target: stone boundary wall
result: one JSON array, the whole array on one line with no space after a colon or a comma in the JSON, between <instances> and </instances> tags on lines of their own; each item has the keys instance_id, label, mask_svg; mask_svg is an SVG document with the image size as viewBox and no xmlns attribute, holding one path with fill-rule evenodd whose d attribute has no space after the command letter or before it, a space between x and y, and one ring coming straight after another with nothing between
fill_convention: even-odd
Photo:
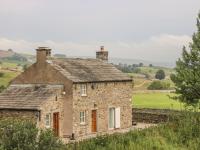
<instances>
[{"instance_id":1,"label":"stone boundary wall","mask_svg":"<svg viewBox=\"0 0 200 150\"><path fill-rule=\"evenodd\" d=\"M133 125L138 122L149 123L159 123L168 121L169 117L170 114L180 112L178 111L166 109L156 109L140 108L132 108L132 121Z\"/></svg>"}]
</instances>

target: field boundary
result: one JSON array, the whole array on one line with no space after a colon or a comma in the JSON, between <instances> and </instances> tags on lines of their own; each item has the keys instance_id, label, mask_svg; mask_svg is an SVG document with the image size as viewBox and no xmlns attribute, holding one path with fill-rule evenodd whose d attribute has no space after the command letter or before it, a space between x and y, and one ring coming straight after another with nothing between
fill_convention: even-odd
<instances>
[{"instance_id":1,"label":"field boundary","mask_svg":"<svg viewBox=\"0 0 200 150\"><path fill-rule=\"evenodd\" d=\"M133 124L138 123L136 122L149 123L158 123L167 122L169 119L169 115L173 113L177 113L181 111L166 109L159 109L143 108L132 108L132 120Z\"/></svg>"}]
</instances>

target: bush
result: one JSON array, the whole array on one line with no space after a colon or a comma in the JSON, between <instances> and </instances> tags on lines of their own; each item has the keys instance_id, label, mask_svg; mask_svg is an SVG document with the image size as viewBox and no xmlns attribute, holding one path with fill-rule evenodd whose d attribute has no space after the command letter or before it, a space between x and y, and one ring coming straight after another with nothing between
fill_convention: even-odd
<instances>
[{"instance_id":1,"label":"bush","mask_svg":"<svg viewBox=\"0 0 200 150\"><path fill-rule=\"evenodd\" d=\"M63 145L61 141L56 137L54 135L52 131L48 130L41 130L37 129L35 124L30 121L21 120L13 119L8 119L4 120L0 120L0 150L47 150L58 150L63 149Z\"/></svg>"},{"instance_id":2,"label":"bush","mask_svg":"<svg viewBox=\"0 0 200 150\"><path fill-rule=\"evenodd\" d=\"M161 69L157 71L155 77L155 78L160 80L165 79L165 74L164 70Z\"/></svg>"},{"instance_id":3,"label":"bush","mask_svg":"<svg viewBox=\"0 0 200 150\"><path fill-rule=\"evenodd\" d=\"M148 90L169 90L170 88L170 83L169 82L159 81L154 81L148 86Z\"/></svg>"}]
</instances>

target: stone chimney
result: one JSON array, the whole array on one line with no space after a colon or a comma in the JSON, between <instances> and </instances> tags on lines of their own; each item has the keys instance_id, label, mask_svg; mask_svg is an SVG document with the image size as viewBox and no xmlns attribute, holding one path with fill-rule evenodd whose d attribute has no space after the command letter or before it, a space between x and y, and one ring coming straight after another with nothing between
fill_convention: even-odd
<instances>
[{"instance_id":1,"label":"stone chimney","mask_svg":"<svg viewBox=\"0 0 200 150\"><path fill-rule=\"evenodd\" d=\"M42 63L46 61L50 56L51 58L51 49L50 49L47 47L38 47L38 49L36 49L37 53L37 61L38 63Z\"/></svg>"},{"instance_id":2,"label":"stone chimney","mask_svg":"<svg viewBox=\"0 0 200 150\"><path fill-rule=\"evenodd\" d=\"M96 54L96 59L99 59L103 61L108 61L108 51L105 50L103 45L102 47L101 45L100 50L101 51L97 51Z\"/></svg>"}]
</instances>

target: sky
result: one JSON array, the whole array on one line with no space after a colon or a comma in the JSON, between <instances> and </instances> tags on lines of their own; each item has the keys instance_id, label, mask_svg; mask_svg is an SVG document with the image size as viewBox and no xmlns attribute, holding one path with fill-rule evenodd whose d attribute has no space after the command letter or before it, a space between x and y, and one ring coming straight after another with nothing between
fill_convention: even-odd
<instances>
[{"instance_id":1,"label":"sky","mask_svg":"<svg viewBox=\"0 0 200 150\"><path fill-rule=\"evenodd\" d=\"M69 56L95 56L95 52L103 45L109 52L109 57L121 58L138 59L161 62L175 62L182 52L183 45L187 46L191 39L192 34L196 31L196 19L197 15L200 10L200 0L0 0L0 49L5 50L11 48L16 51L24 53L35 54L35 49L40 46L47 46L51 48L54 53L63 53Z\"/></svg>"}]
</instances>

